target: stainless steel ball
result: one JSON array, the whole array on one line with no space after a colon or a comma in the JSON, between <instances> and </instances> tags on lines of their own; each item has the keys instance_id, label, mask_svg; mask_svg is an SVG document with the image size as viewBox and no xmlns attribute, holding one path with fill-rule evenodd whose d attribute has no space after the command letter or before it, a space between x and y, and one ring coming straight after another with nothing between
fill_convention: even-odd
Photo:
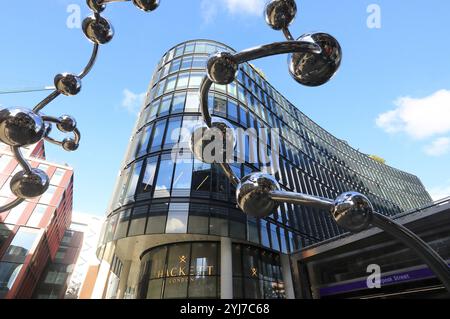
<instances>
[{"instance_id":1,"label":"stainless steel ball","mask_svg":"<svg viewBox=\"0 0 450 319\"><path fill-rule=\"evenodd\" d=\"M340 66L342 58L342 51L339 43L335 38L328 34L324 33L309 33L298 38L298 41L304 41L317 44L322 50L321 54L311 53L291 53L288 57L288 65L291 76L302 85L314 87L324 84L330 80L338 70Z\"/></svg>"},{"instance_id":2,"label":"stainless steel ball","mask_svg":"<svg viewBox=\"0 0 450 319\"><path fill-rule=\"evenodd\" d=\"M140 9L146 12L152 11L158 8L160 3L160 1L158 0L133 0L133 4Z\"/></svg>"},{"instance_id":3,"label":"stainless steel ball","mask_svg":"<svg viewBox=\"0 0 450 319\"><path fill-rule=\"evenodd\" d=\"M211 122L211 128L208 128L206 124L203 123L194 128L190 141L190 148L192 152L197 159L206 163L229 162L234 159L234 151L237 139L235 131L232 125L227 120L217 117L212 117Z\"/></svg>"},{"instance_id":4,"label":"stainless steel ball","mask_svg":"<svg viewBox=\"0 0 450 319\"><path fill-rule=\"evenodd\" d=\"M75 140L74 140L70 138L66 138L62 141L62 145L63 149L70 152L78 150L79 144L76 143Z\"/></svg>"},{"instance_id":5,"label":"stainless steel ball","mask_svg":"<svg viewBox=\"0 0 450 319\"><path fill-rule=\"evenodd\" d=\"M44 122L40 116L34 112L30 110L19 108L8 108L0 110L0 141L10 146L25 146L34 144L43 138L46 130Z\"/></svg>"},{"instance_id":6,"label":"stainless steel ball","mask_svg":"<svg viewBox=\"0 0 450 319\"><path fill-rule=\"evenodd\" d=\"M109 21L102 17L95 18L95 16L91 16L84 19L82 26L83 31L86 36L92 43L97 44L105 44L109 42L113 38L114 34L114 30L112 26Z\"/></svg>"},{"instance_id":7,"label":"stainless steel ball","mask_svg":"<svg viewBox=\"0 0 450 319\"><path fill-rule=\"evenodd\" d=\"M57 128L62 132L68 133L69 132L73 132L75 129L77 125L77 124L76 120L72 117L68 115L64 115L59 118L60 123L57 123Z\"/></svg>"},{"instance_id":8,"label":"stainless steel ball","mask_svg":"<svg viewBox=\"0 0 450 319\"><path fill-rule=\"evenodd\" d=\"M280 30L288 27L293 21L295 17L297 12L297 8L295 0L272 0L266 5L265 12L265 16L266 22L269 26L275 30Z\"/></svg>"},{"instance_id":9,"label":"stainless steel ball","mask_svg":"<svg viewBox=\"0 0 450 319\"><path fill-rule=\"evenodd\" d=\"M106 5L100 5L98 4L98 0L87 0L86 2L88 6L91 10L95 12L100 13L106 8Z\"/></svg>"},{"instance_id":10,"label":"stainless steel ball","mask_svg":"<svg viewBox=\"0 0 450 319\"><path fill-rule=\"evenodd\" d=\"M367 197L357 192L348 192L341 195L335 200L332 214L337 224L346 230L352 232L359 232L365 230L370 226L373 216L373 208L371 203Z\"/></svg>"},{"instance_id":11,"label":"stainless steel ball","mask_svg":"<svg viewBox=\"0 0 450 319\"><path fill-rule=\"evenodd\" d=\"M207 72L208 78L216 84L225 85L232 83L235 79L238 71L238 65L234 57L231 53L225 52L217 52L210 56L207 62Z\"/></svg>"},{"instance_id":12,"label":"stainless steel ball","mask_svg":"<svg viewBox=\"0 0 450 319\"><path fill-rule=\"evenodd\" d=\"M76 75L68 73L57 74L54 80L54 84L57 90L62 94L68 96L72 96L78 94L80 91L82 86L81 81L81 79Z\"/></svg>"},{"instance_id":13,"label":"stainless steel ball","mask_svg":"<svg viewBox=\"0 0 450 319\"><path fill-rule=\"evenodd\" d=\"M271 199L270 194L271 191L277 191L281 190L280 185L273 176L263 173L253 173L244 177L243 177L237 188L236 194L237 202L239 206L245 214L253 217L264 218L275 212L279 205L278 203Z\"/></svg>"},{"instance_id":14,"label":"stainless steel ball","mask_svg":"<svg viewBox=\"0 0 450 319\"><path fill-rule=\"evenodd\" d=\"M32 169L30 173L28 173L25 171L21 171L15 174L12 178L10 183L10 187L13 194L18 197L27 199L37 197L42 195L48 189L49 185L49 179L46 173L39 169Z\"/></svg>"}]
</instances>

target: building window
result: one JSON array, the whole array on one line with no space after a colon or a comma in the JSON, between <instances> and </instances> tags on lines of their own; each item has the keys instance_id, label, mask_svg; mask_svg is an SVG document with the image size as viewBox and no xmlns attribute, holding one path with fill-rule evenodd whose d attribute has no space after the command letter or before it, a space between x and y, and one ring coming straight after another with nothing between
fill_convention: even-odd
<instances>
[{"instance_id":1,"label":"building window","mask_svg":"<svg viewBox=\"0 0 450 319\"><path fill-rule=\"evenodd\" d=\"M173 173L174 164L172 159L164 159L160 161L155 189L155 193L154 197L169 197L170 195L171 186Z\"/></svg>"},{"instance_id":2,"label":"building window","mask_svg":"<svg viewBox=\"0 0 450 319\"><path fill-rule=\"evenodd\" d=\"M51 179L51 184L56 186L60 185L63 178L65 174L66 170L59 168L57 168L54 173Z\"/></svg>"},{"instance_id":3,"label":"building window","mask_svg":"<svg viewBox=\"0 0 450 319\"><path fill-rule=\"evenodd\" d=\"M2 261L7 261L19 263L23 263L29 252L33 247L36 240L38 238L39 230L24 227L20 227L9 246L3 257Z\"/></svg>"},{"instance_id":4,"label":"building window","mask_svg":"<svg viewBox=\"0 0 450 319\"><path fill-rule=\"evenodd\" d=\"M166 124L166 120L162 120L164 121L159 121L155 126L153 133L151 145L150 152L155 152L160 150L163 141Z\"/></svg>"},{"instance_id":5,"label":"building window","mask_svg":"<svg viewBox=\"0 0 450 319\"><path fill-rule=\"evenodd\" d=\"M191 159L180 159L176 165L175 172L173 180L172 192L172 196L189 196L191 187L192 178L193 160Z\"/></svg>"},{"instance_id":6,"label":"building window","mask_svg":"<svg viewBox=\"0 0 450 319\"><path fill-rule=\"evenodd\" d=\"M281 273L280 256L271 252L251 246L238 244L233 244L233 292L234 298L261 299L285 299L285 294L284 283L282 279Z\"/></svg>"},{"instance_id":7,"label":"building window","mask_svg":"<svg viewBox=\"0 0 450 319\"><path fill-rule=\"evenodd\" d=\"M139 193L151 193L153 189L153 185L155 173L156 171L157 161L158 157L150 157L146 159L146 163L144 171L139 187Z\"/></svg>"},{"instance_id":8,"label":"building window","mask_svg":"<svg viewBox=\"0 0 450 319\"><path fill-rule=\"evenodd\" d=\"M171 203L169 209L166 228L166 233L187 233L187 227L189 207L189 203Z\"/></svg>"},{"instance_id":9,"label":"building window","mask_svg":"<svg viewBox=\"0 0 450 319\"><path fill-rule=\"evenodd\" d=\"M32 227L39 227L39 225L43 217L44 216L48 206L47 205L37 204L34 209L32 214L29 219L27 223L27 226Z\"/></svg>"},{"instance_id":10,"label":"building window","mask_svg":"<svg viewBox=\"0 0 450 319\"><path fill-rule=\"evenodd\" d=\"M41 197L39 201L39 203L44 204L50 204L57 189L57 187L53 185L50 185L48 189Z\"/></svg>"},{"instance_id":11,"label":"building window","mask_svg":"<svg viewBox=\"0 0 450 319\"><path fill-rule=\"evenodd\" d=\"M145 299L158 299L162 298L167 299L202 298L219 298L219 271L220 267L219 244L215 242L196 242L194 243L184 243L155 248L146 253L141 260L141 268L138 292L138 298Z\"/></svg>"},{"instance_id":12,"label":"building window","mask_svg":"<svg viewBox=\"0 0 450 319\"><path fill-rule=\"evenodd\" d=\"M0 262L0 299L3 299L9 291L13 286L21 269L23 265L19 263L4 262Z\"/></svg>"},{"instance_id":13,"label":"building window","mask_svg":"<svg viewBox=\"0 0 450 319\"><path fill-rule=\"evenodd\" d=\"M10 224L18 224L19 220L22 216L29 203L30 202L25 201L20 204L12 209L10 211L8 215L5 220L5 223Z\"/></svg>"}]
</instances>

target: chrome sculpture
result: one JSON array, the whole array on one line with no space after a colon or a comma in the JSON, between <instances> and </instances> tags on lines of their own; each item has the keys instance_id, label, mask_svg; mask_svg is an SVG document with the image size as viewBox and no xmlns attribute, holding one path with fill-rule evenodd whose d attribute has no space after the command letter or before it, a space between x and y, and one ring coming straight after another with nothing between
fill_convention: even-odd
<instances>
[{"instance_id":1,"label":"chrome sculpture","mask_svg":"<svg viewBox=\"0 0 450 319\"><path fill-rule=\"evenodd\" d=\"M306 86L319 86L329 81L340 67L342 56L341 48L337 40L327 33L308 33L294 40L288 27L294 19L297 11L296 1L292 0L271 0L265 7L265 17L267 24L275 30L281 30L286 38L287 42L280 42L264 45L237 53L222 52L214 53L207 62L207 74L202 81L199 92L201 114L205 123L206 127L200 127L203 134L198 134L198 130L194 130L190 143L191 149L197 159L203 160L203 152L208 143L208 137L213 135L212 130L233 131L232 125L225 120L212 117L208 107L208 94L213 83L220 85L226 85L231 83L235 80L240 64L264 57L280 54L289 53L288 60L289 73L299 83ZM338 225L350 232L356 233L367 229L372 225L380 228L393 236L415 251L443 283L446 289L450 292L450 269L445 261L425 242L412 232L402 225L379 213L375 212L369 199L362 194L354 192L347 192L339 196L334 200L310 195L284 191L274 177L265 173L253 173L240 179L233 171L227 161L212 161L220 166L232 184L236 186L236 197L238 205L244 213L250 216L261 218L267 217L275 211L281 203L288 203L322 209L329 212ZM226 133L225 142L229 142L231 134Z\"/></svg>"},{"instance_id":2,"label":"chrome sculpture","mask_svg":"<svg viewBox=\"0 0 450 319\"><path fill-rule=\"evenodd\" d=\"M32 110L23 108L5 108L0 110L0 141L11 147L13 153L19 164L23 169L13 176L10 183L10 188L16 199L0 207L0 213L12 209L27 199L41 196L49 188L49 178L46 173L39 169L32 168L21 153L21 147L32 145L43 139L49 142L60 146L67 151L74 151L78 149L81 136L75 119L68 115L57 117L47 116L41 113L45 107L60 95L73 96L79 93L82 87L81 81L91 70L95 63L98 54L99 46L110 42L114 35L114 30L109 21L101 16L101 12L106 8L106 4L113 2L122 2L131 0L87 0L86 3L93 13L82 22L82 30L89 41L93 43L93 48L91 56L86 66L80 74L62 73L55 76L54 81L55 90L35 106ZM147 12L155 10L159 5L159 0L132 0L133 4L140 9ZM65 138L61 142L49 137L54 123L58 130L64 133L72 133L74 138Z\"/></svg>"}]
</instances>

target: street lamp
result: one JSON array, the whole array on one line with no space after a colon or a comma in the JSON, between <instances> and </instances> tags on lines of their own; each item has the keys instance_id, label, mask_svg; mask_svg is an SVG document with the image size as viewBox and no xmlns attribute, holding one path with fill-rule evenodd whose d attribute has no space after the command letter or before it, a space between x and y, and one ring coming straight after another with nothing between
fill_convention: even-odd
<instances>
[{"instance_id":1,"label":"street lamp","mask_svg":"<svg viewBox=\"0 0 450 319\"><path fill-rule=\"evenodd\" d=\"M207 74L200 85L200 108L203 119L207 127L204 131L218 129L223 132L233 130L231 124L210 115L208 105L208 94L212 84L227 85L234 81L240 64L264 57L285 53L289 53L288 62L289 72L294 79L302 85L311 86L319 86L329 81L339 68L342 57L341 48L337 40L327 33L308 33L295 40L291 34L288 27L295 17L297 9L295 0L272 0L267 5L265 11L266 22L274 29L282 31L287 41L264 45L237 53L219 52L212 55L207 62ZM220 162L212 161L221 166L225 174L236 188L236 197L238 205L245 214L254 217L263 218L269 216L281 203L286 203L322 209L329 212L338 225L350 232L355 233L368 229L372 225L380 228L401 241L415 252L431 269L450 293L450 269L447 264L426 242L402 225L387 217L375 211L369 199L362 194L355 192L347 192L339 196L334 200L299 193L283 191L274 176L264 173L252 173L240 179L234 172L226 161ZM195 157L202 160L203 151L207 145L203 136L193 132L190 145ZM225 142L229 143L232 135L228 134Z\"/></svg>"}]
</instances>

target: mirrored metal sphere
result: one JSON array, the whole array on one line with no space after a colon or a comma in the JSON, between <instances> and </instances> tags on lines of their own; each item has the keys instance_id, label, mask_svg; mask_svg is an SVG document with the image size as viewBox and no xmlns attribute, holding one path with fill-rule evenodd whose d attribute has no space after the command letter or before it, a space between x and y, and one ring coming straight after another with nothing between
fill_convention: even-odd
<instances>
[{"instance_id":1,"label":"mirrored metal sphere","mask_svg":"<svg viewBox=\"0 0 450 319\"><path fill-rule=\"evenodd\" d=\"M310 53L295 53L289 54L288 59L289 72L294 79L301 84L314 87L324 84L330 80L340 67L342 56L341 48L337 40L329 34L323 33L312 33L301 36L297 41L305 41L317 44L321 47L322 51L320 54Z\"/></svg>"},{"instance_id":2,"label":"mirrored metal sphere","mask_svg":"<svg viewBox=\"0 0 450 319\"><path fill-rule=\"evenodd\" d=\"M80 92L82 84L81 83L81 79L76 75L68 73L57 74L54 80L54 84L57 90L62 94L68 96L72 96L77 94Z\"/></svg>"},{"instance_id":3,"label":"mirrored metal sphere","mask_svg":"<svg viewBox=\"0 0 450 319\"><path fill-rule=\"evenodd\" d=\"M221 162L228 162L233 160L235 145L236 147L236 134L232 125L227 120L217 117L212 117L211 129L207 127L206 124L202 124L194 128L190 141L190 148L195 157L199 160L206 163L212 163L220 161ZM216 142L216 138L220 138L220 140Z\"/></svg>"},{"instance_id":4,"label":"mirrored metal sphere","mask_svg":"<svg viewBox=\"0 0 450 319\"><path fill-rule=\"evenodd\" d=\"M333 216L338 225L351 232L359 232L365 230L370 226L373 216L373 208L371 203L367 197L357 192L348 192L339 196L334 203L334 208L332 211Z\"/></svg>"},{"instance_id":5,"label":"mirrored metal sphere","mask_svg":"<svg viewBox=\"0 0 450 319\"><path fill-rule=\"evenodd\" d=\"M68 133L69 132L73 132L75 129L77 124L75 119L72 117L68 115L64 115L59 118L60 122L60 123L57 124L57 128L62 132Z\"/></svg>"},{"instance_id":6,"label":"mirrored metal sphere","mask_svg":"<svg viewBox=\"0 0 450 319\"><path fill-rule=\"evenodd\" d=\"M109 42L113 38L114 34L114 30L112 26L109 21L102 17L98 17L98 20L93 16L85 18L82 24L82 28L84 33L89 40L95 44L104 44Z\"/></svg>"},{"instance_id":7,"label":"mirrored metal sphere","mask_svg":"<svg viewBox=\"0 0 450 319\"><path fill-rule=\"evenodd\" d=\"M16 173L12 178L10 184L11 190L14 195L20 198L32 198L40 196L48 189L49 185L49 179L46 173L39 169L32 169L30 173L23 171Z\"/></svg>"},{"instance_id":8,"label":"mirrored metal sphere","mask_svg":"<svg viewBox=\"0 0 450 319\"><path fill-rule=\"evenodd\" d=\"M160 3L160 1L158 0L133 0L134 5L138 7L140 9L147 12L150 11L152 11L158 8Z\"/></svg>"},{"instance_id":9,"label":"mirrored metal sphere","mask_svg":"<svg viewBox=\"0 0 450 319\"><path fill-rule=\"evenodd\" d=\"M45 133L45 126L41 117L37 114L30 110L18 108L10 108L0 110L0 140L4 143L10 146L25 146L34 144L43 138Z\"/></svg>"},{"instance_id":10,"label":"mirrored metal sphere","mask_svg":"<svg viewBox=\"0 0 450 319\"><path fill-rule=\"evenodd\" d=\"M253 217L264 218L275 212L279 204L271 199L269 195L271 191L281 190L280 185L273 176L263 173L253 173L244 177L243 177L240 183L237 187L236 196L239 207L248 215Z\"/></svg>"},{"instance_id":11,"label":"mirrored metal sphere","mask_svg":"<svg viewBox=\"0 0 450 319\"><path fill-rule=\"evenodd\" d=\"M62 141L62 145L63 149L70 152L78 150L79 144L76 143L75 140L74 140L70 138L66 138Z\"/></svg>"},{"instance_id":12,"label":"mirrored metal sphere","mask_svg":"<svg viewBox=\"0 0 450 319\"><path fill-rule=\"evenodd\" d=\"M272 0L266 5L265 12L265 16L266 22L269 26L275 30L280 30L288 27L293 21L297 12L297 8L295 0Z\"/></svg>"},{"instance_id":13,"label":"mirrored metal sphere","mask_svg":"<svg viewBox=\"0 0 450 319\"><path fill-rule=\"evenodd\" d=\"M238 70L238 65L235 60L232 54L227 52L219 52L211 55L207 62L207 72L208 78L212 81L217 84L226 85L231 83L235 80Z\"/></svg>"},{"instance_id":14,"label":"mirrored metal sphere","mask_svg":"<svg viewBox=\"0 0 450 319\"><path fill-rule=\"evenodd\" d=\"M98 0L87 0L86 2L89 8L93 11L99 13L103 11L106 7L106 5L100 5L98 4Z\"/></svg>"}]
</instances>

